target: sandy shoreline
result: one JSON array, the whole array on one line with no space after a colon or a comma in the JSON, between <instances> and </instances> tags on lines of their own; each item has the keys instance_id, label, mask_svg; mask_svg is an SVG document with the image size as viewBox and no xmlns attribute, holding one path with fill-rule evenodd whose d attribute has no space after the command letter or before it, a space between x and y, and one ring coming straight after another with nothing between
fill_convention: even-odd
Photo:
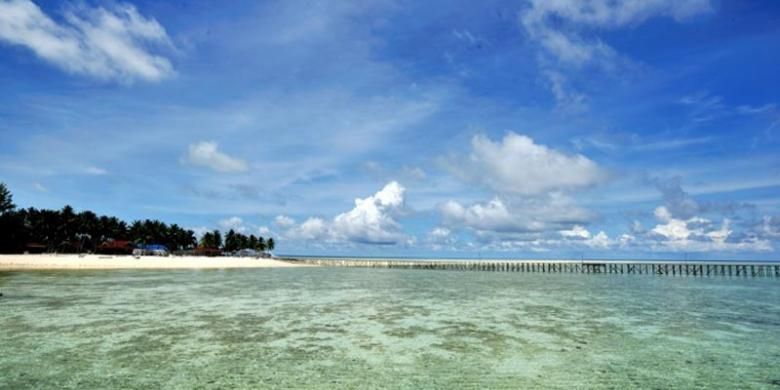
<instances>
[{"instance_id":1,"label":"sandy shoreline","mask_svg":"<svg viewBox=\"0 0 780 390\"><path fill-rule=\"evenodd\" d=\"M232 268L261 268L284 267L305 267L311 265L299 264L270 259L241 258L233 257L180 257L176 256L164 257L144 256L137 259L131 256L107 255L87 255L81 256L73 254L38 254L34 255L0 255L0 271L17 270L31 270L120 269L209 269Z\"/></svg>"}]
</instances>

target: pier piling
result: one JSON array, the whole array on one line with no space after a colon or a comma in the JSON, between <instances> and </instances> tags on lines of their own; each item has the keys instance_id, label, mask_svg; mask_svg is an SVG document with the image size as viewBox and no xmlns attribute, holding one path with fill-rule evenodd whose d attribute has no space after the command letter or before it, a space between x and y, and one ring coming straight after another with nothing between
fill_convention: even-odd
<instances>
[{"instance_id":1,"label":"pier piling","mask_svg":"<svg viewBox=\"0 0 780 390\"><path fill-rule=\"evenodd\" d=\"M774 278L780 280L780 262L766 262L678 261L632 261L610 260L599 261L571 260L489 260L477 261L455 260L417 260L383 259L333 258L282 258L282 260L323 266L439 270L532 273L569 273L671 276L763 278Z\"/></svg>"}]
</instances>

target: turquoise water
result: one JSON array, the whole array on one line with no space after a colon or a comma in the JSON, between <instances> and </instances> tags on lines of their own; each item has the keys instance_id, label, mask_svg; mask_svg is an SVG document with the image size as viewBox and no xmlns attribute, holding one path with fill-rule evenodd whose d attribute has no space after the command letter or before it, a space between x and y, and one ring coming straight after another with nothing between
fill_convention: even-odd
<instances>
[{"instance_id":1,"label":"turquoise water","mask_svg":"<svg viewBox=\"0 0 780 390\"><path fill-rule=\"evenodd\" d=\"M540 274L335 268L184 271L13 272L0 275L0 388L376 388L780 388L780 282L774 279L707 279L620 275Z\"/></svg>"}]
</instances>

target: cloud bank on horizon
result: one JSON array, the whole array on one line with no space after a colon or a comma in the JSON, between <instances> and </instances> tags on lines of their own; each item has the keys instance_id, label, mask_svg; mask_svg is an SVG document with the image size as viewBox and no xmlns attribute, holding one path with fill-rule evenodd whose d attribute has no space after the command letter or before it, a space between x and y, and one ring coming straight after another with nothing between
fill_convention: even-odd
<instances>
[{"instance_id":1,"label":"cloud bank on horizon","mask_svg":"<svg viewBox=\"0 0 780 390\"><path fill-rule=\"evenodd\" d=\"M281 253L377 255L604 257L639 257L780 258L780 186L778 66L780 62L780 4L707 1L555 0L402 3L391 0L359 2L237 1L219 9L204 1L173 4L148 1L79 1L54 3L25 0L0 0L0 180L10 185L19 206L60 208L64 204L130 219L159 218L202 232L216 228L276 237Z\"/></svg>"}]
</instances>

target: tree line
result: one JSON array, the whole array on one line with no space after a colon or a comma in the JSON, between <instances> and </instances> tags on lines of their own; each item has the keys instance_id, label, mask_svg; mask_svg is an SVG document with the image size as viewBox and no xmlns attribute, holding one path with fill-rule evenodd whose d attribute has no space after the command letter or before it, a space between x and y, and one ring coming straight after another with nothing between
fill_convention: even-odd
<instances>
[{"instance_id":1,"label":"tree line","mask_svg":"<svg viewBox=\"0 0 780 390\"><path fill-rule=\"evenodd\" d=\"M59 210L29 208L17 209L13 202L12 195L4 183L0 182L0 253L20 253L32 248L39 251L65 253L97 252L109 242L127 241L136 245L156 244L165 245L170 251L181 251L202 248L231 252L242 249L252 249L261 251L274 249L275 244L273 239L241 234L231 230L226 234L223 242L221 233L217 230L204 234L200 241L196 240L194 231L180 227L176 224L169 225L157 220L134 221L129 224L113 216L98 215L91 211L76 212L71 206L66 206Z\"/></svg>"},{"instance_id":2,"label":"tree line","mask_svg":"<svg viewBox=\"0 0 780 390\"><path fill-rule=\"evenodd\" d=\"M215 230L211 232L206 232L201 239L201 246L209 248L221 248L227 252L232 252L243 249L251 249L259 251L273 250L275 246L275 241L271 238L266 239L260 236L255 236L253 233L248 236L230 229L225 235L224 242L221 234L219 230Z\"/></svg>"}]
</instances>

